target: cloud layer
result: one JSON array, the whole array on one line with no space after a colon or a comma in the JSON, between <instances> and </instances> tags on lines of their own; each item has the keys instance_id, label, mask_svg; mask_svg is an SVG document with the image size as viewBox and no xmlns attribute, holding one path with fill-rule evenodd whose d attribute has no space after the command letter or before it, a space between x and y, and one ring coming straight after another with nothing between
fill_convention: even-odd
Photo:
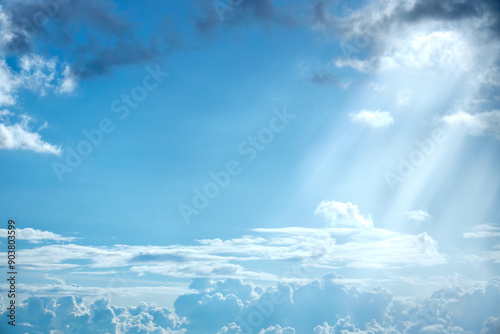
<instances>
[{"instance_id":1,"label":"cloud layer","mask_svg":"<svg viewBox=\"0 0 500 334\"><path fill-rule=\"evenodd\" d=\"M499 302L500 298L500 278L495 277L486 282L467 289L456 287L438 290L422 301L398 298L389 291L379 288L365 291L342 282L343 277L331 273L318 280L305 284L291 282L265 288L248 281L234 280L194 280L190 287L198 292L178 296L173 309L164 308L148 303L143 303L138 306L119 307L111 305L107 299L97 299L89 303L77 295L57 298L43 297L29 297L18 308L18 327L33 333L94 333L98 332L119 333L278 333L286 334L303 333L327 334L334 333L464 333L469 332L485 334L497 334L500 324ZM5 328L5 321L0 325Z\"/></svg>"}]
</instances>

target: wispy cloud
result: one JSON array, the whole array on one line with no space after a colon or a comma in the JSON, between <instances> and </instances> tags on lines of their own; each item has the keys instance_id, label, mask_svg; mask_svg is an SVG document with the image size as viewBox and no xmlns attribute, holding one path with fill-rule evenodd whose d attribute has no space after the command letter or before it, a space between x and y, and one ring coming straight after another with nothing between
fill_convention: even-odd
<instances>
[{"instance_id":1,"label":"wispy cloud","mask_svg":"<svg viewBox=\"0 0 500 334\"><path fill-rule=\"evenodd\" d=\"M94 299L95 294L105 290L73 286L55 285L45 287L20 284L20 288L34 295L19 303L17 309L19 318L24 320L17 325L24 331L44 333L50 331L55 333L67 331L87 333L105 332L182 334L187 333L265 333L286 334L314 332L320 334L339 332L406 332L429 332L450 333L454 332L493 333L499 328L500 320L495 307L500 297L500 278L494 277L488 281L469 287L452 287L438 290L422 300L395 297L389 290L381 288L364 289L350 285L341 275L329 274L308 283L284 282L265 288L249 281L227 279L223 280L194 279L188 289L177 289L181 295L175 300L174 308L160 307L152 303L142 303L138 305L121 307L113 305L106 298ZM126 295L149 292L141 287L124 287L115 292ZM160 294L172 293L173 289L159 287L154 291Z\"/></svg>"},{"instance_id":2,"label":"wispy cloud","mask_svg":"<svg viewBox=\"0 0 500 334\"><path fill-rule=\"evenodd\" d=\"M398 268L410 266L429 266L447 263L447 256L438 253L437 242L425 233L417 235L404 234L374 227L370 216L361 215L357 207L351 203L329 202L325 201L318 206L317 212L325 215L331 227L319 228L292 227L268 229L261 228L252 230L253 234L227 240L215 239L207 239L197 240L198 245L140 246L116 245L112 247L81 246L76 244L48 245L18 251L23 259L23 267L28 270L40 270L48 272L63 269L71 269L75 275L80 271L98 270L111 271L117 267L139 275L154 274L183 278L190 277L222 277L267 280L277 280L279 273L264 269L249 270L245 265L250 262L259 264L258 268L268 268L269 263L287 261L300 265L324 268L332 268L339 266L350 268ZM28 240L35 241L47 240L70 241L74 238L65 238L56 234L28 229L19 234Z\"/></svg>"},{"instance_id":3,"label":"wispy cloud","mask_svg":"<svg viewBox=\"0 0 500 334\"><path fill-rule=\"evenodd\" d=\"M423 210L417 210L413 211L405 212L408 219L417 223L421 223L425 221L430 219L431 217L427 211Z\"/></svg>"},{"instance_id":4,"label":"wispy cloud","mask_svg":"<svg viewBox=\"0 0 500 334\"><path fill-rule=\"evenodd\" d=\"M488 224L484 224L482 225L476 225L471 227L467 230L468 231L463 233L463 237L466 238L491 238L500 237L500 228L498 225Z\"/></svg>"},{"instance_id":5,"label":"wispy cloud","mask_svg":"<svg viewBox=\"0 0 500 334\"><path fill-rule=\"evenodd\" d=\"M30 150L39 153L45 153L59 155L61 154L61 147L48 143L43 140L38 132L34 132L29 125L32 119L29 116L23 115L20 122L16 123L4 122L0 122L0 149L16 150L14 149Z\"/></svg>"},{"instance_id":6,"label":"wispy cloud","mask_svg":"<svg viewBox=\"0 0 500 334\"><path fill-rule=\"evenodd\" d=\"M69 242L73 241L77 239L76 237L64 237L58 234L52 232L39 230L30 228L21 228L16 230L16 239L29 241L31 243L38 243L46 241ZM0 238L7 238L8 234L8 229L0 229Z\"/></svg>"},{"instance_id":7,"label":"wispy cloud","mask_svg":"<svg viewBox=\"0 0 500 334\"><path fill-rule=\"evenodd\" d=\"M495 111L481 112L472 114L462 111L443 116L437 119L450 126L460 128L474 136L484 136L488 135L500 139L500 110L493 110Z\"/></svg>"}]
</instances>

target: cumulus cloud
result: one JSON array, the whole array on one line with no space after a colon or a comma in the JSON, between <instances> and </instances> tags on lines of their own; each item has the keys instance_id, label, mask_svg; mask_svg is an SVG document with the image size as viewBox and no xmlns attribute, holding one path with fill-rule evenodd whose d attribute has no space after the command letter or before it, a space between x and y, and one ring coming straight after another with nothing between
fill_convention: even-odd
<instances>
[{"instance_id":1,"label":"cumulus cloud","mask_svg":"<svg viewBox=\"0 0 500 334\"><path fill-rule=\"evenodd\" d=\"M500 110L493 110L495 111L481 112L472 114L462 111L446 115L438 119L450 126L462 129L471 135L476 136L492 136L500 140Z\"/></svg>"},{"instance_id":2,"label":"cumulus cloud","mask_svg":"<svg viewBox=\"0 0 500 334\"><path fill-rule=\"evenodd\" d=\"M353 113L349 115L350 120L355 123L365 126L373 128L383 128L388 126L394 124L394 120L390 112L376 110L372 111L368 110L363 110L358 113Z\"/></svg>"},{"instance_id":3,"label":"cumulus cloud","mask_svg":"<svg viewBox=\"0 0 500 334\"><path fill-rule=\"evenodd\" d=\"M366 216L361 215L358 206L353 204L349 202L345 203L334 201L322 201L315 210L315 214L320 214L324 215L329 222L330 226L343 226L366 227L373 227L373 223L370 215Z\"/></svg>"},{"instance_id":4,"label":"cumulus cloud","mask_svg":"<svg viewBox=\"0 0 500 334\"><path fill-rule=\"evenodd\" d=\"M424 299L400 298L383 288L361 289L342 282L342 276L331 274L305 284L296 282L282 283L265 288L252 283L239 280L194 280L190 288L199 288L191 293L181 295L176 299L173 309L160 307L150 303L141 303L137 306L118 307L113 305L106 299L89 300L73 295L55 298L51 297L29 297L18 304L18 327L31 333L65 333L69 332L90 333L104 332L115 333L185 333L202 334L207 332L220 334L247 333L280 333L284 334L301 333L327 334L344 332L349 333L384 333L388 334L435 333L495 333L499 327L498 301L500 297L500 278L494 277L488 281L469 288L455 287L437 290ZM2 321L0 328L5 329L6 323Z\"/></svg>"},{"instance_id":5,"label":"cumulus cloud","mask_svg":"<svg viewBox=\"0 0 500 334\"><path fill-rule=\"evenodd\" d=\"M272 326L264 330L263 328L259 333L260 334L295 334L295 330L294 329L290 327L283 328L282 329L280 325L275 325L277 326Z\"/></svg>"},{"instance_id":6,"label":"cumulus cloud","mask_svg":"<svg viewBox=\"0 0 500 334\"><path fill-rule=\"evenodd\" d=\"M427 211L423 210L417 210L413 211L405 212L408 219L417 223L420 223L430 219L431 217Z\"/></svg>"},{"instance_id":7,"label":"cumulus cloud","mask_svg":"<svg viewBox=\"0 0 500 334\"><path fill-rule=\"evenodd\" d=\"M45 153L59 155L61 154L61 150L60 146L53 145L42 140L41 135L37 132L33 132L29 124L32 120L30 116L22 115L21 117L21 121L17 123L13 123L0 119L0 149L5 149L12 150L16 149L29 150L39 153ZM3 115L12 115L8 114L4 112Z\"/></svg>"},{"instance_id":8,"label":"cumulus cloud","mask_svg":"<svg viewBox=\"0 0 500 334\"><path fill-rule=\"evenodd\" d=\"M31 297L27 299L18 307L16 328L23 332L51 334L75 333L88 334L101 332L112 333L143 333L176 334L186 333L185 329L177 330L181 322L172 310L158 307L156 305L143 303L137 307L118 307L111 305L107 299L97 299L87 307L81 297L67 296L55 299L47 297L42 298L36 297ZM7 329L3 323L3 328Z\"/></svg>"},{"instance_id":9,"label":"cumulus cloud","mask_svg":"<svg viewBox=\"0 0 500 334\"><path fill-rule=\"evenodd\" d=\"M76 239L75 237L64 237L58 234L52 232L39 230L30 228L21 228L16 230L16 239L21 240L26 240L32 243L39 243L45 241L53 241L66 242L70 242ZM7 238L8 234L8 229L0 229L0 238Z\"/></svg>"},{"instance_id":10,"label":"cumulus cloud","mask_svg":"<svg viewBox=\"0 0 500 334\"><path fill-rule=\"evenodd\" d=\"M437 67L455 71L464 71L472 69L479 58L489 59L484 53L475 51L485 46L490 55L498 52L498 45L489 42L498 36L495 32L498 28L498 7L487 1L478 1L470 3L459 1L429 1L425 0L409 1L375 1L356 10L339 12L331 2L322 0L316 2L314 13L314 28L339 36L343 39L341 46L345 56L335 60L337 66L349 66L364 72L376 70L384 70L404 67L420 69ZM478 34L480 34L482 42L477 41ZM364 53L366 57L358 59Z\"/></svg>"}]
</instances>

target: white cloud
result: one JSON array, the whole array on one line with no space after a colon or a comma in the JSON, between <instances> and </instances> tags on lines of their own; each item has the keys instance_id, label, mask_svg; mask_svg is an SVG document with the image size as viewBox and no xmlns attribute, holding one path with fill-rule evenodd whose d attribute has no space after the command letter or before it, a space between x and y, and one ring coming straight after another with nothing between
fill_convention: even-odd
<instances>
[{"instance_id":1,"label":"white cloud","mask_svg":"<svg viewBox=\"0 0 500 334\"><path fill-rule=\"evenodd\" d=\"M432 266L447 263L447 256L439 253L436 241L425 233L418 235L409 235L363 225L373 223L368 218L361 216L351 204L333 218L337 223L341 222L353 224L353 219L357 219L354 226L323 228L297 228L253 229L261 236L246 236L229 240L213 239L198 240L198 245L188 246L179 245L163 246L136 246L118 245L111 247L80 246L75 244L59 245L46 245L31 249L23 249L19 251L25 270L34 270L48 272L63 269L71 269L74 275L91 273L95 271L113 272L112 268L119 268L132 275L160 274L168 277L185 278L189 277L236 278L278 281L280 272L269 270L269 264L274 262L293 261L299 266L322 268L333 268L340 266L352 268L371 269L398 268L412 266ZM304 279L299 273L293 273L285 279ZM264 270L249 270L245 264L251 262L254 268L268 268ZM331 207L327 212L331 215Z\"/></svg>"},{"instance_id":2,"label":"white cloud","mask_svg":"<svg viewBox=\"0 0 500 334\"><path fill-rule=\"evenodd\" d=\"M463 129L473 136L484 136L488 135L493 136L497 139L500 139L500 110L495 110L493 111L483 112L472 114L462 111L444 116L438 119L450 126Z\"/></svg>"},{"instance_id":3,"label":"white cloud","mask_svg":"<svg viewBox=\"0 0 500 334\"><path fill-rule=\"evenodd\" d=\"M373 1L362 7L347 13L347 15L330 15L324 0L322 15L318 17L317 25L324 31L329 31L333 34L341 37L343 41L340 46L344 53L343 57L334 60L335 65L339 67L351 67L362 72L407 68L423 70L446 70L453 73L458 72L464 73L474 68L478 63L480 59L489 61L498 50L498 46L494 43L482 43L478 35L487 38L490 26L495 18L459 18L455 20L448 19L453 15L446 16L436 12L442 5L435 5L419 1ZM409 18L413 15L422 15L422 20ZM374 55L366 52L376 50ZM453 10L459 12L464 9L458 8ZM359 59L363 54L366 59ZM332 5L332 12L336 11ZM470 14L474 11L471 7ZM480 10L484 8L475 8Z\"/></svg>"},{"instance_id":4,"label":"white cloud","mask_svg":"<svg viewBox=\"0 0 500 334\"><path fill-rule=\"evenodd\" d=\"M21 115L21 122L12 124L4 121L0 124L0 149L5 149L12 150L16 149L31 150L40 153L46 153L60 155L61 153L61 148L43 141L40 134L32 131L29 125L31 118L25 115Z\"/></svg>"},{"instance_id":5,"label":"white cloud","mask_svg":"<svg viewBox=\"0 0 500 334\"><path fill-rule=\"evenodd\" d=\"M407 33L397 38L379 57L380 67L383 70L403 67L419 69L432 68L432 67L454 71L459 70L463 72L471 69L473 65L474 49L467 41L465 37L458 31L423 31L416 33Z\"/></svg>"},{"instance_id":6,"label":"white cloud","mask_svg":"<svg viewBox=\"0 0 500 334\"><path fill-rule=\"evenodd\" d=\"M11 116L15 115L8 110L0 110L0 121L2 121L7 120L9 116Z\"/></svg>"},{"instance_id":7,"label":"white cloud","mask_svg":"<svg viewBox=\"0 0 500 334\"><path fill-rule=\"evenodd\" d=\"M127 276L115 275L111 275L108 277L103 277L102 280L106 280L107 286L102 287L98 286L83 286L75 284L66 284L63 280L57 279L58 284L30 284L18 283L18 287L23 295L34 297L61 297L69 295L76 295L87 298L94 299L106 296L110 298L115 296L126 297L140 297L151 292L154 288L154 293L162 296L188 294L196 291L184 287L178 286L155 285L153 288L151 285L136 286L134 281L134 287ZM5 291L10 287L6 284L0 284L0 287Z\"/></svg>"},{"instance_id":8,"label":"white cloud","mask_svg":"<svg viewBox=\"0 0 500 334\"><path fill-rule=\"evenodd\" d=\"M353 204L349 202L345 203L334 201L322 201L315 210L315 214L322 214L328 219L330 226L349 226L370 228L374 226L370 215L366 216L366 217L360 214L358 206Z\"/></svg>"},{"instance_id":9,"label":"white cloud","mask_svg":"<svg viewBox=\"0 0 500 334\"><path fill-rule=\"evenodd\" d=\"M50 91L57 93L72 93L76 87L76 78L73 74L69 65L64 65L61 70L56 58L47 59L35 54L31 54L20 57L19 64L21 69L19 76L22 83L25 88L38 92L42 95L46 95Z\"/></svg>"},{"instance_id":10,"label":"white cloud","mask_svg":"<svg viewBox=\"0 0 500 334\"><path fill-rule=\"evenodd\" d=\"M260 334L295 334L295 330L293 328L289 327L282 328L280 325L275 325L277 326L272 326L264 330L263 328L259 333Z\"/></svg>"},{"instance_id":11,"label":"white cloud","mask_svg":"<svg viewBox=\"0 0 500 334\"><path fill-rule=\"evenodd\" d=\"M495 225L487 224L483 224L485 225L475 225L468 229L468 231L463 233L463 237L466 238L485 238L500 237L500 227Z\"/></svg>"},{"instance_id":12,"label":"white cloud","mask_svg":"<svg viewBox=\"0 0 500 334\"><path fill-rule=\"evenodd\" d=\"M382 128L394 124L394 120L390 113L391 112L374 110L374 111L367 110L363 110L358 113L353 113L349 115L351 121L358 124L369 127L374 128Z\"/></svg>"},{"instance_id":13,"label":"white cloud","mask_svg":"<svg viewBox=\"0 0 500 334\"><path fill-rule=\"evenodd\" d=\"M9 106L14 104L16 99L16 91L20 83L20 81L14 74L9 67L4 59L0 59L0 107L5 106Z\"/></svg>"},{"instance_id":14,"label":"white cloud","mask_svg":"<svg viewBox=\"0 0 500 334\"><path fill-rule=\"evenodd\" d=\"M86 291L67 290L67 296L50 295L50 289L45 289L46 296L31 297L18 302L18 317L23 323L18 326L26 332L53 333L77 332L84 334L103 332L116 333L189 333L195 334L212 333L222 334L263 333L287 334L300 333L330 334L343 332L363 334L374 333L386 334L405 333L494 333L500 324L497 305L500 297L500 277L493 277L487 282L470 287L454 287L437 290L423 300L412 298L399 298L384 288L361 289L342 282L342 276L330 274L308 283L281 283L265 288L252 283L239 280L219 280L197 279L192 281L189 291L182 292L174 304L174 309L159 307L151 303L141 303L137 306L116 307L106 299L87 298ZM4 321L0 326L1 331L7 326ZM20 289L28 288L21 283ZM127 293L127 287L120 292Z\"/></svg>"},{"instance_id":15,"label":"white cloud","mask_svg":"<svg viewBox=\"0 0 500 334\"><path fill-rule=\"evenodd\" d=\"M56 89L56 93L62 94L65 93L71 93L76 89L77 85L77 83L75 75L73 74L69 65L66 65L62 73L62 77L59 80L59 84L57 88Z\"/></svg>"},{"instance_id":16,"label":"white cloud","mask_svg":"<svg viewBox=\"0 0 500 334\"><path fill-rule=\"evenodd\" d=\"M20 58L19 65L21 69L20 76L25 88L40 92L41 95L45 95L48 90L54 90L53 81L55 80L57 63L55 58L48 60L43 59L40 55L25 55Z\"/></svg>"},{"instance_id":17,"label":"white cloud","mask_svg":"<svg viewBox=\"0 0 500 334\"><path fill-rule=\"evenodd\" d=\"M16 239L29 241L31 243L39 243L43 241L49 241L68 242L72 241L76 239L75 237L64 237L58 234L53 233L48 231L44 231L30 228L21 228L16 230ZM6 238L8 235L8 229L0 229L0 238Z\"/></svg>"},{"instance_id":18,"label":"white cloud","mask_svg":"<svg viewBox=\"0 0 500 334\"><path fill-rule=\"evenodd\" d=\"M415 210L417 211L412 211L406 212L406 217L407 215L408 219L413 221L417 223L420 223L424 221L429 220L431 217L427 211L423 210Z\"/></svg>"},{"instance_id":19,"label":"white cloud","mask_svg":"<svg viewBox=\"0 0 500 334\"><path fill-rule=\"evenodd\" d=\"M109 301L105 299L98 299L87 306L81 297L67 296L55 299L31 297L25 300L17 309L18 317L22 322L15 323L20 332L52 334L77 333L83 334L102 333L144 333L167 334L181 334L186 333L185 329L180 329L181 321L172 310L159 307L153 304L143 303L136 307L118 307L110 305ZM4 327L3 323L0 328Z\"/></svg>"},{"instance_id":20,"label":"white cloud","mask_svg":"<svg viewBox=\"0 0 500 334\"><path fill-rule=\"evenodd\" d=\"M479 257L480 260L486 261L490 261L496 264L500 264L500 244L493 246L493 248L491 251L485 252L484 253L482 257Z\"/></svg>"},{"instance_id":21,"label":"white cloud","mask_svg":"<svg viewBox=\"0 0 500 334\"><path fill-rule=\"evenodd\" d=\"M8 65L5 59L0 59L0 107L15 105L18 91L23 88L37 92L41 95L45 95L50 91L60 94L73 92L77 85L75 76L73 75L69 66L65 65L61 73L60 67L55 57L47 60L38 55L33 54L29 55L25 55L19 59L19 71L15 72ZM23 120L18 123L10 123L7 116L13 116L13 114L4 110L0 112L0 149L7 149L11 150L18 149L30 150L41 153L47 153L60 155L61 151L60 147L48 143L43 141L39 133L32 131L28 125L32 118L25 115L20 116ZM6 22L1 18L5 16L0 7L0 23L4 29ZM43 129L46 125L40 128L39 130Z\"/></svg>"}]
</instances>

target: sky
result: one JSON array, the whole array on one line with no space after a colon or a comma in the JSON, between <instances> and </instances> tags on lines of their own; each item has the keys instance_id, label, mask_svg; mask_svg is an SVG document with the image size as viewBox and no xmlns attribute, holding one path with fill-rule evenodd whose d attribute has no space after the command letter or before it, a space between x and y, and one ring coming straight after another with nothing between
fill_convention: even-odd
<instances>
[{"instance_id":1,"label":"sky","mask_svg":"<svg viewBox=\"0 0 500 334\"><path fill-rule=\"evenodd\" d=\"M9 284L0 283L1 331L11 333L282 333L500 333L500 79L500 3L486 0L383 0L361 1L323 0L134 1L126 0L5 0L0 2L0 235L2 270L7 277L8 220L16 223L17 327L8 326Z\"/></svg>"}]
</instances>

